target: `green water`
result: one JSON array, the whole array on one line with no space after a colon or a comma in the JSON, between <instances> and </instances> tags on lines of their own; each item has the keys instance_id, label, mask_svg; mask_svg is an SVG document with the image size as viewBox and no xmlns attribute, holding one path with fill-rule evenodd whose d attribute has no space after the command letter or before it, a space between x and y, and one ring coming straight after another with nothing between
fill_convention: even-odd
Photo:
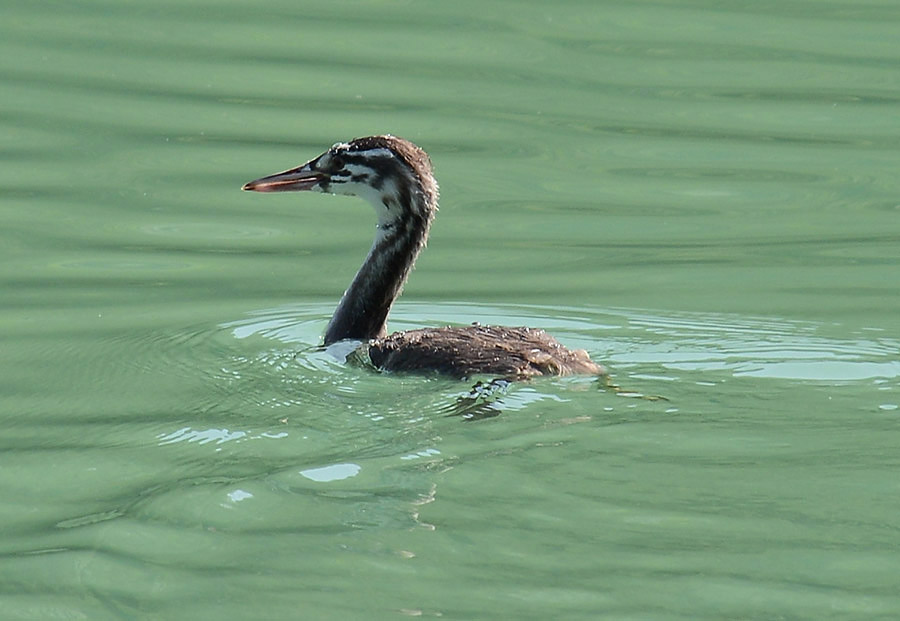
<instances>
[{"instance_id":1,"label":"green water","mask_svg":"<svg viewBox=\"0 0 900 621\"><path fill-rule=\"evenodd\" d=\"M181 2L5 2L0 38L0 619L633 619L900 619L900 175L900 6L893 2L432 2ZM441 210L429 245L392 316L392 329L475 321L542 327L603 362L623 389L667 398L658 401L615 395L583 377L516 384L496 403L500 416L471 423L444 414L471 386L445 379L381 376L341 364L316 348L334 305L369 247L374 221L367 205L347 197L241 194L244 181L301 163L339 140L384 131L406 136L430 151L442 189Z\"/></svg>"}]
</instances>

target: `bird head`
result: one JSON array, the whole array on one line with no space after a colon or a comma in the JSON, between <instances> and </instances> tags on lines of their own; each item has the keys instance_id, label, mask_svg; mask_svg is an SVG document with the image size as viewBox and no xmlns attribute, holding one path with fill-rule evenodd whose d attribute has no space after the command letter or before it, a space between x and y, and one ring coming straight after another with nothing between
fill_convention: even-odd
<instances>
[{"instance_id":1,"label":"bird head","mask_svg":"<svg viewBox=\"0 0 900 621\"><path fill-rule=\"evenodd\" d=\"M317 157L298 167L251 181L243 186L243 190L262 192L309 191L359 196L372 204L378 213L380 222L391 221L397 217L397 209L415 209L416 198L424 198L428 204L437 202L437 185L433 178L431 162L426 153L411 142L389 135L353 139L348 143L337 143Z\"/></svg>"}]
</instances>

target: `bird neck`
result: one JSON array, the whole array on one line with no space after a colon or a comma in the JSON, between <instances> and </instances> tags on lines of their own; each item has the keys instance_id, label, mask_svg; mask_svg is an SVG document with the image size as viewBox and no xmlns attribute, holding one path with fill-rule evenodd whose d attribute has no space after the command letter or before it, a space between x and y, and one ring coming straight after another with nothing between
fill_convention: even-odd
<instances>
[{"instance_id":1,"label":"bird neck","mask_svg":"<svg viewBox=\"0 0 900 621\"><path fill-rule=\"evenodd\" d=\"M418 191L412 194L405 193L406 202L395 197L385 197L375 206L379 214L379 222L374 243L366 259L343 296L326 331L323 344L328 345L344 339L365 340L386 336L387 317L393 303L400 294L418 255L425 245L436 206L436 193ZM393 220L387 214L393 214Z\"/></svg>"}]
</instances>

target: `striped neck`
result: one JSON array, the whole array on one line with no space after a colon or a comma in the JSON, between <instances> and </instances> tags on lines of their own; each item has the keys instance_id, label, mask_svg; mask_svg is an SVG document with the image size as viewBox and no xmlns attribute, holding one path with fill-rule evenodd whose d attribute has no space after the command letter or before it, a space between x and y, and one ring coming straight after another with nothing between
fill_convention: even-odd
<instances>
[{"instance_id":1,"label":"striped neck","mask_svg":"<svg viewBox=\"0 0 900 621\"><path fill-rule=\"evenodd\" d=\"M366 259L343 296L325 333L324 342L326 346L344 339L367 340L385 336L387 319L391 306L399 295L419 254L425 245L437 206L437 186L430 174L425 180L409 171L401 177L385 183L377 196L366 196L375 207L378 214L378 222L375 240Z\"/></svg>"}]
</instances>

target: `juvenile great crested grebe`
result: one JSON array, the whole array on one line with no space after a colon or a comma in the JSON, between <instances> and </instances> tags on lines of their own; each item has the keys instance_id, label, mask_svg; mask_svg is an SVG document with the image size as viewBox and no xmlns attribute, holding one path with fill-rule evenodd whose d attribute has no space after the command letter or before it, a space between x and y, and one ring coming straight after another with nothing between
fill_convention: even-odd
<instances>
[{"instance_id":1,"label":"juvenile great crested grebe","mask_svg":"<svg viewBox=\"0 0 900 621\"><path fill-rule=\"evenodd\" d=\"M360 196L372 204L377 214L376 236L370 252L337 307L324 336L325 346L346 339L364 341L370 361L378 368L393 371L434 371L461 378L482 373L515 380L540 375L605 374L604 368L592 361L584 350L569 350L542 330L524 327L472 326L418 329L386 335L386 322L391 306L400 293L418 255L425 245L438 204L438 188L429 157L424 150L404 139L388 135L359 138L347 143L338 143L321 155L298 167L249 182L242 189L260 192L311 191Z\"/></svg>"}]
</instances>

